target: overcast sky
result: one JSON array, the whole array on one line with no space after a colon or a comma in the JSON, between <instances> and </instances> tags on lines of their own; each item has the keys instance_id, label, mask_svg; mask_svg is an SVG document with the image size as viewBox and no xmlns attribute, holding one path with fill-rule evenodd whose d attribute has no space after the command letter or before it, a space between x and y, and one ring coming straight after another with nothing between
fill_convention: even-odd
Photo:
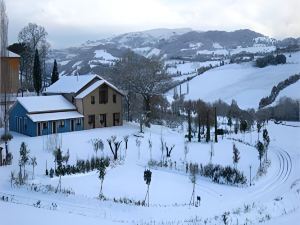
<instances>
[{"instance_id":1,"label":"overcast sky","mask_svg":"<svg viewBox=\"0 0 300 225\"><path fill-rule=\"evenodd\" d=\"M7 8L7 13L9 17L9 39L10 43L16 41L18 32L31 21L45 27L49 34L48 38L53 48L66 47L82 43L88 40L97 40L109 36L126 32L146 30L156 28L179 28L188 27L197 30L226 30L228 31L247 28L277 38L290 37L288 36L300 37L300 0L5 0Z\"/></svg>"}]
</instances>

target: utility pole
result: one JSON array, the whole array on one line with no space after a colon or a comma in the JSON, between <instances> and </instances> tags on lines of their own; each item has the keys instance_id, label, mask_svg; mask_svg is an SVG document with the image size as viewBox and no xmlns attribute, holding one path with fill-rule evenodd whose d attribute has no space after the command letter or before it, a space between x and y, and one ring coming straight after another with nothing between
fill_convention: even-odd
<instances>
[{"instance_id":1,"label":"utility pole","mask_svg":"<svg viewBox=\"0 0 300 225\"><path fill-rule=\"evenodd\" d=\"M250 186L252 186L251 179L251 172L252 166L250 164Z\"/></svg>"}]
</instances>

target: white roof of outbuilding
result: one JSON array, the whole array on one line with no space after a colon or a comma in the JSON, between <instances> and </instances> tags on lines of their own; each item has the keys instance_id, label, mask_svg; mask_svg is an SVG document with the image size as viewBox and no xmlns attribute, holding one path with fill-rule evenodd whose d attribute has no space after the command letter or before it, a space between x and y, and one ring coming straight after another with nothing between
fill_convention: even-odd
<instances>
[{"instance_id":1,"label":"white roof of outbuilding","mask_svg":"<svg viewBox=\"0 0 300 225\"><path fill-rule=\"evenodd\" d=\"M76 107L70 102L62 96L60 95L54 95L50 96L38 96L22 97L18 97L17 100L27 111L29 113L33 113L33 112L37 113L40 112L63 111L72 110L76 110Z\"/></svg>"},{"instance_id":2,"label":"white roof of outbuilding","mask_svg":"<svg viewBox=\"0 0 300 225\"><path fill-rule=\"evenodd\" d=\"M84 116L76 111L70 111L68 112L62 112L46 113L28 114L26 115L34 122L51 121L68 119L83 118Z\"/></svg>"},{"instance_id":3,"label":"white roof of outbuilding","mask_svg":"<svg viewBox=\"0 0 300 225\"><path fill-rule=\"evenodd\" d=\"M81 89L95 78L99 78L100 81L101 77L97 75L93 74L88 74L86 75L80 75L76 76L72 75L68 76L61 76L58 81L57 81L46 89L44 92L45 93L76 93Z\"/></svg>"}]
</instances>

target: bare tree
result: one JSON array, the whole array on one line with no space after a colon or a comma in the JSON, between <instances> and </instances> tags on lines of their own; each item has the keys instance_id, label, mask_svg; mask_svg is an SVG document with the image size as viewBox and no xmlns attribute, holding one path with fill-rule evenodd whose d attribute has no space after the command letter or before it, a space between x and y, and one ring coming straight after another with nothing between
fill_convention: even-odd
<instances>
[{"instance_id":1,"label":"bare tree","mask_svg":"<svg viewBox=\"0 0 300 225\"><path fill-rule=\"evenodd\" d=\"M4 135L8 135L8 103L7 94L11 86L11 83L6 79L2 79L5 77L2 75L6 73L4 72L8 72L9 66L8 67L7 63L3 63L1 61L3 60L0 60L0 65L1 69L0 74L0 102L2 105L2 93L4 93L4 100L3 98L4 106L3 118L4 119L0 118L0 122L1 124L3 120L4 122ZM7 51L8 43L8 18L6 12L6 6L4 1L0 0L0 56L3 57L7 57L8 55L8 49ZM2 107L1 105L1 109L2 111Z\"/></svg>"},{"instance_id":2,"label":"bare tree","mask_svg":"<svg viewBox=\"0 0 300 225\"><path fill-rule=\"evenodd\" d=\"M32 175L32 179L34 179L34 173L35 169L34 171L36 164L37 166L37 162L36 157L31 157L30 160L30 164L31 164L33 168Z\"/></svg>"},{"instance_id":3,"label":"bare tree","mask_svg":"<svg viewBox=\"0 0 300 225\"><path fill-rule=\"evenodd\" d=\"M191 205L195 205L195 183L196 185L198 171L199 169L197 164L191 164L190 167L190 179L193 185L193 189L191 197L190 202L189 204Z\"/></svg>"},{"instance_id":4,"label":"bare tree","mask_svg":"<svg viewBox=\"0 0 300 225\"><path fill-rule=\"evenodd\" d=\"M143 108L142 113L146 116L143 122L148 128L150 125L150 123L153 105L151 105L151 99L162 94L170 88L172 84L172 80L170 76L166 72L162 63L155 59L151 59L138 55L131 51L128 51L116 65L116 73L115 83L123 89L127 90L127 95L134 94L140 95L143 100ZM130 102L130 97L127 98Z\"/></svg>"},{"instance_id":5,"label":"bare tree","mask_svg":"<svg viewBox=\"0 0 300 225\"><path fill-rule=\"evenodd\" d=\"M171 153L175 146L176 145L168 146L167 145L165 142L166 156L167 158L171 157Z\"/></svg>"},{"instance_id":6,"label":"bare tree","mask_svg":"<svg viewBox=\"0 0 300 225\"><path fill-rule=\"evenodd\" d=\"M6 6L4 1L2 0L0 0L0 56L8 56L8 50L7 52L8 42L8 18L6 12Z\"/></svg>"},{"instance_id":7,"label":"bare tree","mask_svg":"<svg viewBox=\"0 0 300 225\"><path fill-rule=\"evenodd\" d=\"M18 35L18 39L19 43L25 44L26 48L22 55L21 56L21 60L24 64L21 66L23 70L22 73L24 74L25 78L25 84L26 88L31 88L32 90L33 84L32 74L34 58L35 50L38 49L42 54L40 55L40 59L42 66L42 74L45 74L44 70L45 68L45 63L47 54L50 47L50 45L47 41L47 37L48 33L46 32L45 28L36 24L30 23L20 31Z\"/></svg>"},{"instance_id":8,"label":"bare tree","mask_svg":"<svg viewBox=\"0 0 300 225\"><path fill-rule=\"evenodd\" d=\"M117 160L118 158L118 151L120 147L122 141L117 141L117 140L116 136L112 136L110 137L112 138L108 139L107 140L108 143L114 158L114 160Z\"/></svg>"}]
</instances>

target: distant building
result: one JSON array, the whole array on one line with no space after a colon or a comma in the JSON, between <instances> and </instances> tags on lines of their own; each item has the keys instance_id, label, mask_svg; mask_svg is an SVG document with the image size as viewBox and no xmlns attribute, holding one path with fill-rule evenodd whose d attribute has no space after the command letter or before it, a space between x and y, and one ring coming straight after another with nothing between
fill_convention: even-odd
<instances>
[{"instance_id":1,"label":"distant building","mask_svg":"<svg viewBox=\"0 0 300 225\"><path fill-rule=\"evenodd\" d=\"M112 84L97 75L82 75L80 76L63 76L56 82L46 89L43 96L19 97L16 102L10 110L9 117L10 130L30 136L37 136L49 134L105 127L122 125L122 101L123 93Z\"/></svg>"}]
</instances>

